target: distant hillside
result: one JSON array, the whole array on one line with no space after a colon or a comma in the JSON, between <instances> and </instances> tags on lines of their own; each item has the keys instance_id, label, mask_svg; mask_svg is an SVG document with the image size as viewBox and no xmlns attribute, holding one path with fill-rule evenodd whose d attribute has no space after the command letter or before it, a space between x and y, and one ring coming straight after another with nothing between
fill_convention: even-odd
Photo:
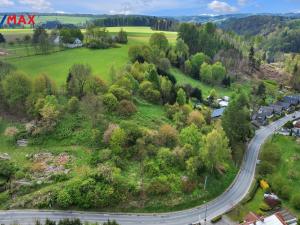
<instances>
[{"instance_id":1,"label":"distant hillside","mask_svg":"<svg viewBox=\"0 0 300 225\"><path fill-rule=\"evenodd\" d=\"M282 26L286 24L287 20L288 21L292 19L289 17L280 16L258 15L254 15L256 16L252 16L241 18L231 18L221 23L220 26L223 30L230 31L232 31L238 34L243 35L256 35L260 34L263 35L267 35L270 33L274 32L277 28Z\"/></svg>"},{"instance_id":2,"label":"distant hillside","mask_svg":"<svg viewBox=\"0 0 300 225\"><path fill-rule=\"evenodd\" d=\"M209 22L220 23L227 20L231 18L241 18L250 16L250 14L230 14L226 15L207 15L189 16L179 16L173 17L181 22L202 23L206 23Z\"/></svg>"}]
</instances>

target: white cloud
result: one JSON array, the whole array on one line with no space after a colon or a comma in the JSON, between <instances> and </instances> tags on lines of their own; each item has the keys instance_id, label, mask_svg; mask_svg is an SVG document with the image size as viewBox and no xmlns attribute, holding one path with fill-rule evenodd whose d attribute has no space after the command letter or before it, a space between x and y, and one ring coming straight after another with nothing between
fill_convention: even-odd
<instances>
[{"instance_id":1,"label":"white cloud","mask_svg":"<svg viewBox=\"0 0 300 225\"><path fill-rule=\"evenodd\" d=\"M46 0L19 0L19 3L23 5L29 6L30 7L34 10L37 10L46 11L51 9L51 3Z\"/></svg>"},{"instance_id":2,"label":"white cloud","mask_svg":"<svg viewBox=\"0 0 300 225\"><path fill-rule=\"evenodd\" d=\"M228 4L228 3L216 0L212 1L212 2L208 4L208 8L216 12L221 13L229 13L236 12L237 10L237 8Z\"/></svg>"},{"instance_id":3,"label":"white cloud","mask_svg":"<svg viewBox=\"0 0 300 225\"><path fill-rule=\"evenodd\" d=\"M0 0L0 6L3 7L13 6L14 4L14 2L10 0Z\"/></svg>"}]
</instances>

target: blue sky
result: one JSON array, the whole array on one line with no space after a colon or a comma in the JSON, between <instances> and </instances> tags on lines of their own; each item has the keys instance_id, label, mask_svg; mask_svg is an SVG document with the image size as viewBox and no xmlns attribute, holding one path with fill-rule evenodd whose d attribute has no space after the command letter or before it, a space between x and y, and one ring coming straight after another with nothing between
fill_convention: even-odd
<instances>
[{"instance_id":1,"label":"blue sky","mask_svg":"<svg viewBox=\"0 0 300 225\"><path fill-rule=\"evenodd\" d=\"M161 16L195 15L208 14L220 14L243 13L275 13L300 12L300 0L86 0L88 1L79 0L0 0L0 12L13 12L17 11L36 12L53 12L76 13L109 14L143 14Z\"/></svg>"}]
</instances>

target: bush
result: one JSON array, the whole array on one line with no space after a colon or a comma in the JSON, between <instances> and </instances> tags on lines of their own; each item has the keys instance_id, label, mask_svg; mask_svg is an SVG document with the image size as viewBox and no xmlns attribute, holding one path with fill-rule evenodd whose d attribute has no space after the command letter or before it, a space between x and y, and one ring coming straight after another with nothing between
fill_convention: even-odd
<instances>
[{"instance_id":1,"label":"bush","mask_svg":"<svg viewBox=\"0 0 300 225\"><path fill-rule=\"evenodd\" d=\"M72 199L68 192L65 190L63 189L59 191L56 199L58 206L62 208L68 208L72 203Z\"/></svg>"},{"instance_id":2,"label":"bush","mask_svg":"<svg viewBox=\"0 0 300 225\"><path fill-rule=\"evenodd\" d=\"M129 100L131 99L131 95L127 90L116 85L112 85L109 90L109 92L113 94L119 101L124 100L124 99Z\"/></svg>"},{"instance_id":3,"label":"bush","mask_svg":"<svg viewBox=\"0 0 300 225\"><path fill-rule=\"evenodd\" d=\"M98 95L99 93L103 93L107 91L107 86L105 82L101 79L100 78L95 76L90 76L87 81L85 86L84 87L84 92L87 96L87 94L91 94Z\"/></svg>"},{"instance_id":4,"label":"bush","mask_svg":"<svg viewBox=\"0 0 300 225\"><path fill-rule=\"evenodd\" d=\"M195 124L196 126L200 128L205 124L205 120L203 115L198 111L193 111L189 114L188 119L188 124Z\"/></svg>"},{"instance_id":5,"label":"bush","mask_svg":"<svg viewBox=\"0 0 300 225\"><path fill-rule=\"evenodd\" d=\"M263 203L260 204L259 209L264 212L266 212L272 210L272 208L270 206L263 202Z\"/></svg>"},{"instance_id":6,"label":"bush","mask_svg":"<svg viewBox=\"0 0 300 225\"><path fill-rule=\"evenodd\" d=\"M130 101L126 100L121 100L119 104L117 110L118 114L121 116L127 117L131 116L137 112L137 109L135 105Z\"/></svg>"},{"instance_id":7,"label":"bush","mask_svg":"<svg viewBox=\"0 0 300 225\"><path fill-rule=\"evenodd\" d=\"M289 200L290 199L290 195L292 192L291 187L287 185L284 185L281 189L280 193L279 194L280 197L285 200Z\"/></svg>"},{"instance_id":8,"label":"bush","mask_svg":"<svg viewBox=\"0 0 300 225\"><path fill-rule=\"evenodd\" d=\"M5 177L3 178L9 179L14 175L17 170L17 169L14 164L8 161L1 161L0 166L0 177Z\"/></svg>"},{"instance_id":9,"label":"bush","mask_svg":"<svg viewBox=\"0 0 300 225\"><path fill-rule=\"evenodd\" d=\"M270 174L272 174L274 170L274 166L271 163L265 161L261 162L261 163L258 168L259 174L264 176Z\"/></svg>"},{"instance_id":10,"label":"bush","mask_svg":"<svg viewBox=\"0 0 300 225\"><path fill-rule=\"evenodd\" d=\"M118 99L111 93L107 93L109 94L105 94L103 97L103 103L108 111L112 112L112 111L116 110L118 103Z\"/></svg>"},{"instance_id":11,"label":"bush","mask_svg":"<svg viewBox=\"0 0 300 225\"><path fill-rule=\"evenodd\" d=\"M19 131L16 127L8 127L5 129L4 136L9 137L15 137Z\"/></svg>"},{"instance_id":12,"label":"bush","mask_svg":"<svg viewBox=\"0 0 300 225\"><path fill-rule=\"evenodd\" d=\"M108 144L110 141L112 135L115 130L119 128L120 127L116 124L112 124L113 123L109 124L109 125L103 135L103 142L106 144Z\"/></svg>"},{"instance_id":13,"label":"bush","mask_svg":"<svg viewBox=\"0 0 300 225\"><path fill-rule=\"evenodd\" d=\"M161 93L157 90L149 88L150 89L147 89L144 93L145 98L149 101L153 103L154 103L158 104L160 101L161 97Z\"/></svg>"},{"instance_id":14,"label":"bush","mask_svg":"<svg viewBox=\"0 0 300 225\"><path fill-rule=\"evenodd\" d=\"M160 176L162 177L154 178L150 183L150 184L147 189L147 193L151 195L163 195L169 193L171 189L170 185L166 178L166 177L162 176L164 177Z\"/></svg>"},{"instance_id":15,"label":"bush","mask_svg":"<svg viewBox=\"0 0 300 225\"><path fill-rule=\"evenodd\" d=\"M292 205L293 205L295 209L300 210L300 194L297 193L292 199Z\"/></svg>"},{"instance_id":16,"label":"bush","mask_svg":"<svg viewBox=\"0 0 300 225\"><path fill-rule=\"evenodd\" d=\"M196 189L197 185L198 184L194 181L188 178L186 179L182 179L181 184L181 188L184 193L191 193Z\"/></svg>"},{"instance_id":17,"label":"bush","mask_svg":"<svg viewBox=\"0 0 300 225\"><path fill-rule=\"evenodd\" d=\"M218 216L212 219L211 222L211 223L215 223L219 222L222 218L222 215L221 215L219 216Z\"/></svg>"},{"instance_id":18,"label":"bush","mask_svg":"<svg viewBox=\"0 0 300 225\"><path fill-rule=\"evenodd\" d=\"M73 98L69 99L68 104L68 110L70 113L74 113L78 111L79 107L79 101L77 97L71 97Z\"/></svg>"},{"instance_id":19,"label":"bush","mask_svg":"<svg viewBox=\"0 0 300 225\"><path fill-rule=\"evenodd\" d=\"M176 129L170 125L166 124L164 125L162 125L159 130L159 143L167 147L175 147L178 141L178 133Z\"/></svg>"}]
</instances>

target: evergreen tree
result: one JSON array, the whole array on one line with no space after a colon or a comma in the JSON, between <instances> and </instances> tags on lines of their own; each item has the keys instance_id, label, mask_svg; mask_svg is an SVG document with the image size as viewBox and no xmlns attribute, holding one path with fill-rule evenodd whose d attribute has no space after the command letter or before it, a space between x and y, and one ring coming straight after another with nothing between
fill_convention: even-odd
<instances>
[{"instance_id":1,"label":"evergreen tree","mask_svg":"<svg viewBox=\"0 0 300 225\"><path fill-rule=\"evenodd\" d=\"M249 51L248 61L249 65L248 63L251 72L253 72L256 66L256 62L255 57L254 47L252 45Z\"/></svg>"},{"instance_id":2,"label":"evergreen tree","mask_svg":"<svg viewBox=\"0 0 300 225\"><path fill-rule=\"evenodd\" d=\"M241 93L234 99L233 100L226 109L224 113L224 115L222 119L222 125L230 141L230 144L233 145L238 143L242 143L246 142L247 138L250 137L251 133L250 114L249 109L248 100L245 94Z\"/></svg>"},{"instance_id":3,"label":"evergreen tree","mask_svg":"<svg viewBox=\"0 0 300 225\"><path fill-rule=\"evenodd\" d=\"M6 41L6 40L3 35L4 34L0 33L0 43L5 43Z\"/></svg>"}]
</instances>

